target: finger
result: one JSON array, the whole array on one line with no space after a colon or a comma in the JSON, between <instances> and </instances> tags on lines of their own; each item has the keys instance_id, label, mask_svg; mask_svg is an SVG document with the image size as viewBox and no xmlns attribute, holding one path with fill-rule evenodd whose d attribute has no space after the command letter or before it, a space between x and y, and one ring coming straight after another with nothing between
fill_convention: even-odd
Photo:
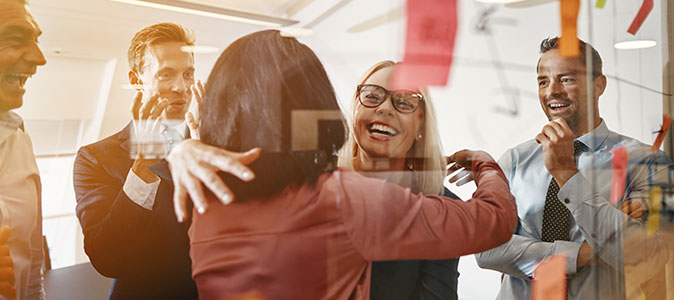
<instances>
[{"instance_id":1,"label":"finger","mask_svg":"<svg viewBox=\"0 0 674 300\"><path fill-rule=\"evenodd\" d=\"M643 210L642 210L638 209L640 210L635 210L630 213L629 216L634 219L637 219L642 217L644 213Z\"/></svg>"},{"instance_id":2,"label":"finger","mask_svg":"<svg viewBox=\"0 0 674 300\"><path fill-rule=\"evenodd\" d=\"M454 162L453 161L452 165L448 166L447 169L448 174L451 174L463 168L464 167L459 164L460 163Z\"/></svg>"},{"instance_id":3,"label":"finger","mask_svg":"<svg viewBox=\"0 0 674 300\"><path fill-rule=\"evenodd\" d=\"M11 233L11 229L10 227L5 225L1 228L0 229L0 244L6 244L7 241Z\"/></svg>"},{"instance_id":4,"label":"finger","mask_svg":"<svg viewBox=\"0 0 674 300\"><path fill-rule=\"evenodd\" d=\"M464 169L460 171L455 175L450 178L449 182L452 183L459 181L465 177L470 175L471 173L471 171Z\"/></svg>"},{"instance_id":5,"label":"finger","mask_svg":"<svg viewBox=\"0 0 674 300\"><path fill-rule=\"evenodd\" d=\"M553 143L558 141L560 138L560 137L557 133L557 131L552 127L553 126L548 124L544 126L541 133L542 133L547 137L549 141L553 142Z\"/></svg>"},{"instance_id":6,"label":"finger","mask_svg":"<svg viewBox=\"0 0 674 300\"><path fill-rule=\"evenodd\" d=\"M143 95L142 91L137 91L135 94L131 110L133 117L134 120L138 120L140 115L140 109L143 103L142 102Z\"/></svg>"},{"instance_id":7,"label":"finger","mask_svg":"<svg viewBox=\"0 0 674 300\"><path fill-rule=\"evenodd\" d=\"M175 182L174 185L174 196L173 194L174 209L177 220L181 223L185 221L187 213L187 204L186 206L187 198L187 191L180 182Z\"/></svg>"},{"instance_id":8,"label":"finger","mask_svg":"<svg viewBox=\"0 0 674 300\"><path fill-rule=\"evenodd\" d=\"M567 135L573 135L573 134L565 119L561 118L558 118L552 121L559 125L562 131Z\"/></svg>"},{"instance_id":9,"label":"finger","mask_svg":"<svg viewBox=\"0 0 674 300\"><path fill-rule=\"evenodd\" d=\"M168 106L168 100L164 99L162 99L156 104L148 117L148 119L157 119L164 111Z\"/></svg>"},{"instance_id":10,"label":"finger","mask_svg":"<svg viewBox=\"0 0 674 300\"><path fill-rule=\"evenodd\" d=\"M185 115L185 118L190 130L196 130L198 129L194 120L193 114L191 112L187 112Z\"/></svg>"},{"instance_id":11,"label":"finger","mask_svg":"<svg viewBox=\"0 0 674 300\"><path fill-rule=\"evenodd\" d=\"M568 136L566 133L566 132L560 123L555 120L547 124L555 130L556 136L561 137ZM558 118L557 120L559 120Z\"/></svg>"},{"instance_id":12,"label":"finger","mask_svg":"<svg viewBox=\"0 0 674 300\"><path fill-rule=\"evenodd\" d=\"M629 200L625 200L620 204L619 208L623 213L628 214L629 214Z\"/></svg>"},{"instance_id":13,"label":"finger","mask_svg":"<svg viewBox=\"0 0 674 300\"><path fill-rule=\"evenodd\" d=\"M536 142L540 143L538 144L549 143L549 139L548 138L545 134L541 133L539 133L535 138Z\"/></svg>"},{"instance_id":14,"label":"finger","mask_svg":"<svg viewBox=\"0 0 674 300\"><path fill-rule=\"evenodd\" d=\"M201 183L196 176L192 173L188 171L181 178L181 182L184 186L193 202L195 207L200 214L205 213L208 207L207 200Z\"/></svg>"},{"instance_id":15,"label":"finger","mask_svg":"<svg viewBox=\"0 0 674 300\"><path fill-rule=\"evenodd\" d=\"M219 170L231 174L244 181L249 181L254 179L255 175L251 169L246 166L246 164L250 164L258 158L260 154L260 149L256 148L242 154L236 154L219 148L211 147L212 148L205 152L202 157L204 157L203 161L210 164Z\"/></svg>"},{"instance_id":16,"label":"finger","mask_svg":"<svg viewBox=\"0 0 674 300\"><path fill-rule=\"evenodd\" d=\"M233 194L229 188L225 184L219 176L217 175L216 170L211 167L206 165L202 165L202 167L195 169L196 173L195 176L197 176L202 183L217 197L224 205L230 204L233 200Z\"/></svg>"},{"instance_id":17,"label":"finger","mask_svg":"<svg viewBox=\"0 0 674 300\"><path fill-rule=\"evenodd\" d=\"M457 182L457 186L463 186L463 185L468 183L474 180L473 179L472 173L467 176L466 176L459 181Z\"/></svg>"},{"instance_id":18,"label":"finger","mask_svg":"<svg viewBox=\"0 0 674 300\"><path fill-rule=\"evenodd\" d=\"M147 102L144 103L141 109L140 118L143 119L147 119L157 102L158 102L159 96L157 93L154 93Z\"/></svg>"}]
</instances>

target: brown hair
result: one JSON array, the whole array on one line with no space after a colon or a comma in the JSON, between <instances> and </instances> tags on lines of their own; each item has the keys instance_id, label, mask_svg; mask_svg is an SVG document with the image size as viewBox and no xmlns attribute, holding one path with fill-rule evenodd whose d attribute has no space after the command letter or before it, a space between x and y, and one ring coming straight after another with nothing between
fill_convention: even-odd
<instances>
[{"instance_id":1,"label":"brown hair","mask_svg":"<svg viewBox=\"0 0 674 300\"><path fill-rule=\"evenodd\" d=\"M191 31L181 26L174 23L159 23L144 28L137 32L132 39L127 55L130 69L137 72L141 71L144 66L144 57L148 46L158 43L175 41L184 43L186 45L193 46L195 42L195 37Z\"/></svg>"},{"instance_id":2,"label":"brown hair","mask_svg":"<svg viewBox=\"0 0 674 300\"><path fill-rule=\"evenodd\" d=\"M580 54L579 58L584 65L586 65L586 47L590 47L592 55L592 69L593 79L601 75L602 75L602 71L603 63L601 58L597 50L591 45L578 38L580 46ZM547 38L543 39L540 45L540 49L541 55L553 49L558 49L559 39L557 36L553 38ZM540 64L540 57L538 62ZM538 69L538 63L537 65L537 71Z\"/></svg>"}]
</instances>

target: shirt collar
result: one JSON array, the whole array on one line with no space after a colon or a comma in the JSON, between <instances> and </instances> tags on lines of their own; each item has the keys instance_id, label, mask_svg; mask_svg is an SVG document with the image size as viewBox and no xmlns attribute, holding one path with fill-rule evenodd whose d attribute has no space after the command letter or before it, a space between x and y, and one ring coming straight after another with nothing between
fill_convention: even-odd
<instances>
[{"instance_id":1,"label":"shirt collar","mask_svg":"<svg viewBox=\"0 0 674 300\"><path fill-rule=\"evenodd\" d=\"M589 148L592 152L597 151L604 142L608 136L610 132L604 120L602 118L600 125L591 131L580 137L576 139L581 142Z\"/></svg>"},{"instance_id":2,"label":"shirt collar","mask_svg":"<svg viewBox=\"0 0 674 300\"><path fill-rule=\"evenodd\" d=\"M23 121L21 117L17 114L11 111L7 111L9 112L4 112L0 113L0 143L4 142L4 140L14 133L20 128L22 127Z\"/></svg>"}]
</instances>

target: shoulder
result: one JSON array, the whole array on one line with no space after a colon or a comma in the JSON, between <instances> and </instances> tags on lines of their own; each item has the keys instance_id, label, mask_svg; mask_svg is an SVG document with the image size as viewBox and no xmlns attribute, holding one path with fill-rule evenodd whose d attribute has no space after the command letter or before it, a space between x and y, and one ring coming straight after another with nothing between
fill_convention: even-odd
<instances>
[{"instance_id":1,"label":"shoulder","mask_svg":"<svg viewBox=\"0 0 674 300\"><path fill-rule=\"evenodd\" d=\"M105 138L96 142L86 145L81 147L78 152L78 156L85 153L92 155L96 155L103 152L113 151L119 149L119 151L123 150L119 147L123 141L120 137L126 129L123 130Z\"/></svg>"},{"instance_id":2,"label":"shoulder","mask_svg":"<svg viewBox=\"0 0 674 300\"><path fill-rule=\"evenodd\" d=\"M637 163L637 162L649 164L669 165L673 164L668 155L662 150L651 151L652 146L644 143L634 138L610 131L607 139L609 148L612 150L621 147L625 147L627 151L629 160L631 162Z\"/></svg>"}]
</instances>

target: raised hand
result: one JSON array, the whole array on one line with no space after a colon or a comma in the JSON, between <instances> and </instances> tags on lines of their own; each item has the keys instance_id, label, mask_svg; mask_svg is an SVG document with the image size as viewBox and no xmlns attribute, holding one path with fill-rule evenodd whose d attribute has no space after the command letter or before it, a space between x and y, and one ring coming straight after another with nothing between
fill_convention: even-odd
<instances>
[{"instance_id":1,"label":"raised hand","mask_svg":"<svg viewBox=\"0 0 674 300\"><path fill-rule=\"evenodd\" d=\"M159 177L148 169L148 166L159 162L164 154L165 150L164 144L160 132L160 117L168 105L168 101L164 99L160 99L158 94L153 94L147 101L143 101L144 96L142 91L138 91L135 96L131 111L133 116L132 142L133 144L131 153L134 159L132 169L135 174L146 182L153 182L159 180Z\"/></svg>"},{"instance_id":2,"label":"raised hand","mask_svg":"<svg viewBox=\"0 0 674 300\"><path fill-rule=\"evenodd\" d=\"M560 118L552 121L545 125L540 133L535 138L538 143L542 145L543 149L543 159L546 168L549 172L556 180L560 188L575 174L578 172L574 157L574 135L564 119Z\"/></svg>"},{"instance_id":3,"label":"raised hand","mask_svg":"<svg viewBox=\"0 0 674 300\"><path fill-rule=\"evenodd\" d=\"M166 158L170 165L174 189L174 205L176 216L179 222L183 222L187 215L187 195L191 197L195 207L199 213L204 213L208 207L202 184L212 191L224 205L233 202L234 196L231 191L217 174L218 171L229 173L244 181L252 181L255 176L251 169L246 166L259 158L260 148L255 148L244 153L231 152L226 150L204 144L194 139L187 139L178 144Z\"/></svg>"},{"instance_id":4,"label":"raised hand","mask_svg":"<svg viewBox=\"0 0 674 300\"><path fill-rule=\"evenodd\" d=\"M190 131L191 138L198 140L200 139L199 131L200 123L200 119L199 108L201 104L204 93L204 88L201 81L197 81L197 83L191 86L192 95L195 101L192 101L189 111L185 115L186 122Z\"/></svg>"},{"instance_id":5,"label":"raised hand","mask_svg":"<svg viewBox=\"0 0 674 300\"><path fill-rule=\"evenodd\" d=\"M493 158L488 153L481 151L461 150L447 158L448 168L447 166L448 174L456 173L454 176L450 177L449 182L452 183L457 182L457 186L463 185L473 180L474 178L474 172L473 167L475 162L480 161L493 161Z\"/></svg>"}]
</instances>

